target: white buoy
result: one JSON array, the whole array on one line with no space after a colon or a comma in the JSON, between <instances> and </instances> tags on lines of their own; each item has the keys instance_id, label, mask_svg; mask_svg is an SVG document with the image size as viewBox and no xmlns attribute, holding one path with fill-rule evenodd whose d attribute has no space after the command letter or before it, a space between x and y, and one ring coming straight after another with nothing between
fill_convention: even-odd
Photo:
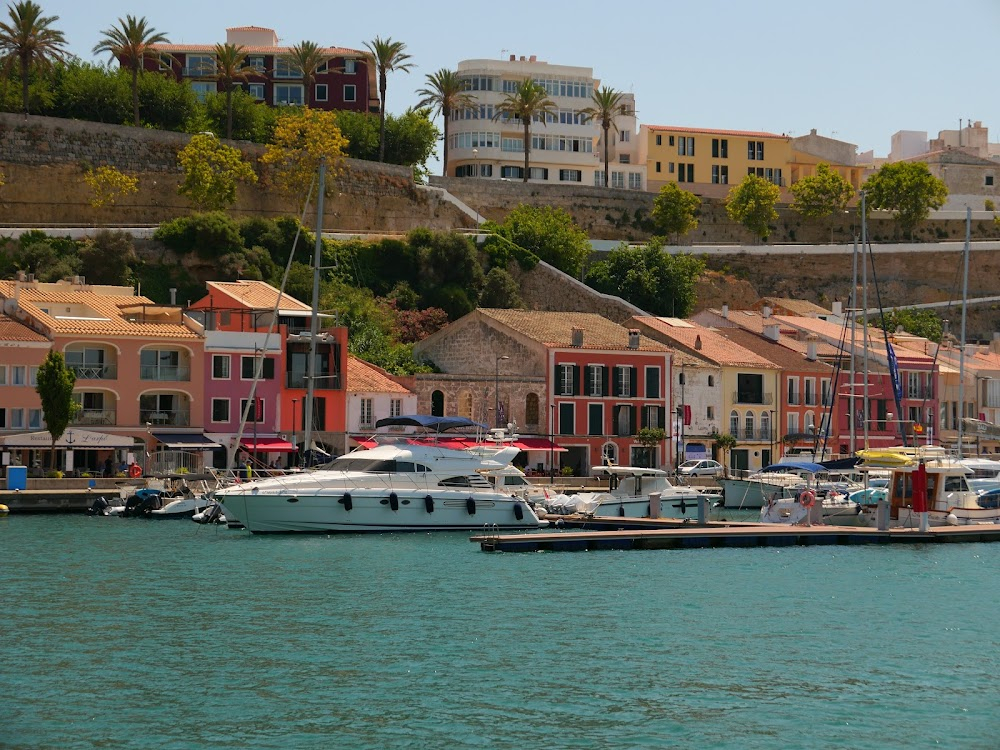
<instances>
[{"instance_id":1,"label":"white buoy","mask_svg":"<svg viewBox=\"0 0 1000 750\"><path fill-rule=\"evenodd\" d=\"M958 525L958 517L953 513L949 513L945 519L948 524L954 526Z\"/></svg>"},{"instance_id":2,"label":"white buoy","mask_svg":"<svg viewBox=\"0 0 1000 750\"><path fill-rule=\"evenodd\" d=\"M0 504L0 516L3 516L9 514L9 507L3 504Z\"/></svg>"}]
</instances>

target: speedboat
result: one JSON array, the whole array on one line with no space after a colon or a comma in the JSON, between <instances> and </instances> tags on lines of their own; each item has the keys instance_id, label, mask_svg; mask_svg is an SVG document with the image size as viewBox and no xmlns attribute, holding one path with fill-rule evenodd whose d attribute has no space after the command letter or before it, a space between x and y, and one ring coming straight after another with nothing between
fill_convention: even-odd
<instances>
[{"instance_id":1,"label":"speedboat","mask_svg":"<svg viewBox=\"0 0 1000 750\"><path fill-rule=\"evenodd\" d=\"M961 525L983 523L1000 523L1000 509L995 502L985 501L969 484L968 479L974 471L962 461L949 455L941 446L917 446L858 451L858 455L862 460L859 469L887 469L892 473L888 487L889 513L889 525L912 527L919 525L920 513L914 502L914 477L918 471L926 475L927 519L929 525ZM869 506L865 511L870 523L875 523L876 511Z\"/></svg>"},{"instance_id":2,"label":"speedboat","mask_svg":"<svg viewBox=\"0 0 1000 750\"><path fill-rule=\"evenodd\" d=\"M719 480L723 490L725 508L750 509L763 508L777 500L795 498L803 489L811 488L820 500L834 494L844 494L863 487L842 473L835 471L820 463L788 461L770 465L743 479L735 478L726 478Z\"/></svg>"},{"instance_id":3,"label":"speedboat","mask_svg":"<svg viewBox=\"0 0 1000 750\"><path fill-rule=\"evenodd\" d=\"M659 518L698 518L699 502L703 499L708 500L708 496L689 487L672 485L669 480L667 472L659 469L628 466L605 465L592 467L591 474L608 479L608 491L596 493L578 493L574 497L580 501L590 502L594 516L650 517L651 493L659 494Z\"/></svg>"},{"instance_id":4,"label":"speedboat","mask_svg":"<svg viewBox=\"0 0 1000 750\"><path fill-rule=\"evenodd\" d=\"M429 531L446 530L515 530L536 529L544 525L528 502L495 489L481 472L507 467L520 450L513 445L487 455L430 444L409 441L378 445L372 449L354 451L313 470L236 484L217 490L214 497L224 506L228 524L241 523L252 533Z\"/></svg>"}]
</instances>

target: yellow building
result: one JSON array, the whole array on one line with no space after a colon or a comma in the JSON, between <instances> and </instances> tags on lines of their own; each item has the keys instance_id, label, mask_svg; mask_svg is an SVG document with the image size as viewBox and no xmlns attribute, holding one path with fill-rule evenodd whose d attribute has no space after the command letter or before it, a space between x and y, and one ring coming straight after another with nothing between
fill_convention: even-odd
<instances>
[{"instance_id":1,"label":"yellow building","mask_svg":"<svg viewBox=\"0 0 1000 750\"><path fill-rule=\"evenodd\" d=\"M723 197L748 174L755 174L787 189L789 182L788 165L793 161L790 136L764 132L645 125L640 128L640 163L646 164L648 191L655 192L669 182L676 182L683 188L704 196Z\"/></svg>"}]
</instances>

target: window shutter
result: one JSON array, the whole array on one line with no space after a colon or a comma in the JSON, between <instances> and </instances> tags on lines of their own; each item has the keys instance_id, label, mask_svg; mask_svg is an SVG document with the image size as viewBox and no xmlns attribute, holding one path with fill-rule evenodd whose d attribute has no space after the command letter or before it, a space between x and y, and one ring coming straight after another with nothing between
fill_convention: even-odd
<instances>
[{"instance_id":1,"label":"window shutter","mask_svg":"<svg viewBox=\"0 0 1000 750\"><path fill-rule=\"evenodd\" d=\"M592 384L593 376L593 366L584 366L583 371L583 391L584 395L592 395L593 388Z\"/></svg>"},{"instance_id":2,"label":"window shutter","mask_svg":"<svg viewBox=\"0 0 1000 750\"><path fill-rule=\"evenodd\" d=\"M630 380L630 397L638 397L637 382L637 367L628 367L628 373Z\"/></svg>"},{"instance_id":3,"label":"window shutter","mask_svg":"<svg viewBox=\"0 0 1000 750\"><path fill-rule=\"evenodd\" d=\"M649 415L650 409L655 407L643 407L641 413L641 428L644 429L649 427Z\"/></svg>"},{"instance_id":4,"label":"window shutter","mask_svg":"<svg viewBox=\"0 0 1000 750\"><path fill-rule=\"evenodd\" d=\"M620 394L619 366L614 366L613 371L612 386L611 395L616 397L621 395Z\"/></svg>"},{"instance_id":5,"label":"window shutter","mask_svg":"<svg viewBox=\"0 0 1000 750\"><path fill-rule=\"evenodd\" d=\"M576 396L581 394L580 381L580 367L577 365L572 365L573 375L573 390L572 395Z\"/></svg>"},{"instance_id":6,"label":"window shutter","mask_svg":"<svg viewBox=\"0 0 1000 750\"><path fill-rule=\"evenodd\" d=\"M661 429L665 429L665 417L666 411L665 407L657 407L657 426Z\"/></svg>"},{"instance_id":7,"label":"window shutter","mask_svg":"<svg viewBox=\"0 0 1000 750\"><path fill-rule=\"evenodd\" d=\"M609 374L610 368L606 366L601 366L602 374L602 384L603 386L601 395L606 396L609 394Z\"/></svg>"},{"instance_id":8,"label":"window shutter","mask_svg":"<svg viewBox=\"0 0 1000 750\"><path fill-rule=\"evenodd\" d=\"M633 404L626 407L628 409L629 419L628 421L629 427L628 435L632 435L637 432L636 427L637 422L636 417L636 408Z\"/></svg>"}]
</instances>

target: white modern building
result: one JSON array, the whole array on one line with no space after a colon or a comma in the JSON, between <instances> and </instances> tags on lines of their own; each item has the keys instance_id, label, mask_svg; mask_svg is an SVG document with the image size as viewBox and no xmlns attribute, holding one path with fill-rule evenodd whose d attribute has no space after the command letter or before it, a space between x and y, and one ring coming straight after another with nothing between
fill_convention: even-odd
<instances>
[{"instance_id":1,"label":"white modern building","mask_svg":"<svg viewBox=\"0 0 1000 750\"><path fill-rule=\"evenodd\" d=\"M505 60L476 59L458 62L457 71L479 106L454 112L449 125L448 161L445 172L450 176L489 179L524 180L524 129L519 119L495 118L498 105L528 77L543 86L556 105L555 112L532 122L528 180L533 183L604 185L604 150L600 125L582 112L593 105L592 94L600 85L591 68L555 65L530 57L511 55ZM639 163L634 95L625 93L622 113L609 133L609 180L613 188L645 190L645 166Z\"/></svg>"},{"instance_id":2,"label":"white modern building","mask_svg":"<svg viewBox=\"0 0 1000 750\"><path fill-rule=\"evenodd\" d=\"M415 414L417 410L417 394L393 379L385 370L353 356L349 356L347 368L347 431L356 442L367 438L374 432L377 421L383 418Z\"/></svg>"}]
</instances>

